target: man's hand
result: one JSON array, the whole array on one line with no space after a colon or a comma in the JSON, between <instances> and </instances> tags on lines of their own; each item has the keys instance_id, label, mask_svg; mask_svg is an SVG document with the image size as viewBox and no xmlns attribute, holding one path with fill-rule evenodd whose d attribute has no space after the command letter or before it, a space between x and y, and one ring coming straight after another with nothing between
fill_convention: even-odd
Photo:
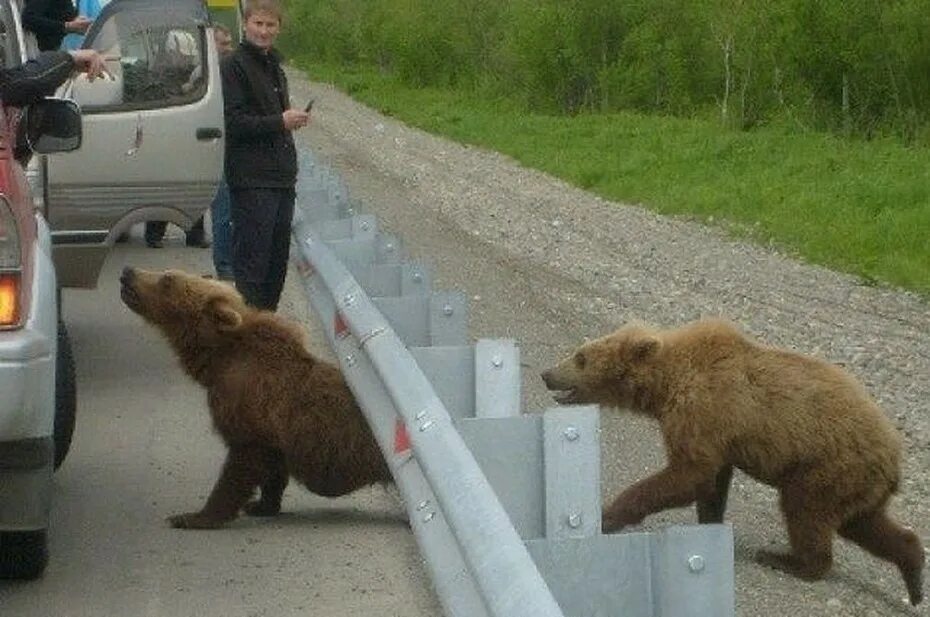
<instances>
[{"instance_id":1,"label":"man's hand","mask_svg":"<svg viewBox=\"0 0 930 617\"><path fill-rule=\"evenodd\" d=\"M82 34L85 33L93 22L94 21L84 16L77 16L75 19L65 22L64 26L67 32Z\"/></svg>"},{"instance_id":2,"label":"man's hand","mask_svg":"<svg viewBox=\"0 0 930 617\"><path fill-rule=\"evenodd\" d=\"M284 111L282 115L285 129L292 131L296 129L301 128L309 124L311 114L302 110L293 109L289 109Z\"/></svg>"},{"instance_id":3,"label":"man's hand","mask_svg":"<svg viewBox=\"0 0 930 617\"><path fill-rule=\"evenodd\" d=\"M74 50L69 52L74 60L77 71L86 73L90 82L106 73L105 58L95 50L87 49Z\"/></svg>"}]
</instances>

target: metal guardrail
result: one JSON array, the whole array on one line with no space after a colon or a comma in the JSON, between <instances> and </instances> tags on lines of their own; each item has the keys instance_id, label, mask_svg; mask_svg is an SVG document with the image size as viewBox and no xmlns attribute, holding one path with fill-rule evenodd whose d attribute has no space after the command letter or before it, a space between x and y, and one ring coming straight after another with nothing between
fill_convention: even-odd
<instances>
[{"instance_id":1,"label":"metal guardrail","mask_svg":"<svg viewBox=\"0 0 930 617\"><path fill-rule=\"evenodd\" d=\"M307 266L303 272L317 274L332 296L336 311L357 341L357 352L343 356L344 371L350 386L364 355L386 388L394 409L407 426L415 428L408 433L414 457L452 530L465 561L493 617L562 617L562 613L483 473L451 421L449 414L407 349L355 280L313 229L298 217L293 229ZM407 484L398 484L408 503L425 504L417 516L430 501L412 499ZM428 555L434 548L429 534L420 534L423 552ZM384 424L384 418L373 417L379 410L367 408L366 414L372 424ZM384 453L390 462L398 454L390 449ZM392 471L404 463L394 463ZM433 564L440 560L427 558Z\"/></svg>"},{"instance_id":2,"label":"metal guardrail","mask_svg":"<svg viewBox=\"0 0 930 617\"><path fill-rule=\"evenodd\" d=\"M298 206L293 229L306 290L346 378L368 420L402 494L415 535L445 614L450 617L509 617L561 615L628 617L729 617L734 615L732 533L728 525L679 526L652 533L600 534L598 412L592 407L550 409L543 414L520 414L519 353L512 341L482 340L467 346L466 305L462 294L432 292L428 268L401 260L401 239L377 230L377 220L350 202L340 179L302 150L302 170L312 170L310 182L298 185Z\"/></svg>"}]
</instances>

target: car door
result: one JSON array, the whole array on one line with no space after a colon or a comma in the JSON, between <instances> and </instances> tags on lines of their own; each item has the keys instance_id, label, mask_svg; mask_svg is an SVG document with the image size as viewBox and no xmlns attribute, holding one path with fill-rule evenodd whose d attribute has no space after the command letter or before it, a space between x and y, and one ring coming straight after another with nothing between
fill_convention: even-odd
<instances>
[{"instance_id":1,"label":"car door","mask_svg":"<svg viewBox=\"0 0 930 617\"><path fill-rule=\"evenodd\" d=\"M93 287L108 249L134 223L145 220L165 220L186 228L202 215L214 196L222 171L223 146L223 110L218 60L206 6L201 0L114 0L105 6L89 31L82 46L100 51L107 59L109 75L91 82L82 74L72 79L60 92L79 103L83 113L83 143L80 151L48 157L47 170L49 215L60 282L66 286Z\"/></svg>"}]
</instances>

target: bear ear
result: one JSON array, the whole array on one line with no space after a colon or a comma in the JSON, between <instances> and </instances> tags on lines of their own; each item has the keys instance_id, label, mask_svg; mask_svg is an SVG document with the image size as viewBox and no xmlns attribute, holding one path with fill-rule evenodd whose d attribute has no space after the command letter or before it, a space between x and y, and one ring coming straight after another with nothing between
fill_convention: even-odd
<instances>
[{"instance_id":1,"label":"bear ear","mask_svg":"<svg viewBox=\"0 0 930 617\"><path fill-rule=\"evenodd\" d=\"M232 331L240 327L243 321L242 316L231 304L224 299L220 298L215 298L209 302L206 308L207 313L214 323L219 331Z\"/></svg>"},{"instance_id":2,"label":"bear ear","mask_svg":"<svg viewBox=\"0 0 930 617\"><path fill-rule=\"evenodd\" d=\"M634 341L631 346L632 355L634 360L639 361L646 360L655 354L661 346L661 342L656 336L647 336Z\"/></svg>"}]
</instances>

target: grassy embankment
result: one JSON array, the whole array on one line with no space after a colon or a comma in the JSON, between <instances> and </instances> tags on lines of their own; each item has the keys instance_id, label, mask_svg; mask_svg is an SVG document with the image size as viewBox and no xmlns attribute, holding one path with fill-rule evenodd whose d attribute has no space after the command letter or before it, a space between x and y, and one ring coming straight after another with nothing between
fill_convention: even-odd
<instances>
[{"instance_id":1,"label":"grassy embankment","mask_svg":"<svg viewBox=\"0 0 930 617\"><path fill-rule=\"evenodd\" d=\"M341 68L296 58L315 80L332 82L353 97L411 125L464 142L500 151L531 167L538 168L612 200L640 204L659 213L689 217L724 226L734 234L773 246L800 259L857 275L867 284L886 284L916 291L926 298L930 296L930 153L924 148L909 148L895 141L855 141L820 133L798 132L796 127L765 127L746 132L723 129L716 120L680 119L631 113L593 114L568 117L532 114L504 100L488 101L460 92L431 88L412 89L374 70Z\"/></svg>"}]
</instances>

